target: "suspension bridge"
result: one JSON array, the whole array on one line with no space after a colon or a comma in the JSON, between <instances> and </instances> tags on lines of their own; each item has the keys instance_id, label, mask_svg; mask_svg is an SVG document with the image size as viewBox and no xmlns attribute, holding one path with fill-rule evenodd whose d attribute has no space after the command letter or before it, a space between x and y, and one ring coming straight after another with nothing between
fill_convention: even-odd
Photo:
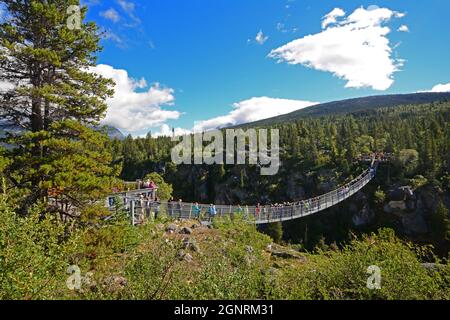
<instances>
[{"instance_id":1,"label":"suspension bridge","mask_svg":"<svg viewBox=\"0 0 450 320\"><path fill-rule=\"evenodd\" d=\"M132 224L136 225L141 223L152 213L159 215L165 215L175 219L198 219L205 224L211 223L212 219L216 217L228 217L232 218L237 214L241 215L250 222L257 224L264 224L287 221L302 218L320 212L336 205L346 200L362 189L375 177L379 164L379 160L372 159L369 168L347 184L325 194L312 198L299 201L294 204L282 206L275 206L265 205L257 206L215 205L216 212L215 216L210 214L210 204L198 204L198 207L193 203L167 201L157 202L147 199L153 195L154 190L144 189L133 190L110 195L107 200L107 205L111 211L115 211L117 198L121 201L123 208L127 210Z\"/></svg>"}]
</instances>

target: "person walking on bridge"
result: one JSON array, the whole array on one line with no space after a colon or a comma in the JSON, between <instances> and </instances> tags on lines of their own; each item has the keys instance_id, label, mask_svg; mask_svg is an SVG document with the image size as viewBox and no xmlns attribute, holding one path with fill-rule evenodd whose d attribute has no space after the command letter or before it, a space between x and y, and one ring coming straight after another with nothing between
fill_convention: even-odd
<instances>
[{"instance_id":1,"label":"person walking on bridge","mask_svg":"<svg viewBox=\"0 0 450 320\"><path fill-rule=\"evenodd\" d=\"M195 218L200 218L201 209L198 203L197 202L195 203L194 204L192 208L193 213Z\"/></svg>"},{"instance_id":2,"label":"person walking on bridge","mask_svg":"<svg viewBox=\"0 0 450 320\"><path fill-rule=\"evenodd\" d=\"M259 202L256 206L255 211L255 216L256 220L258 220L260 213L261 209L260 204Z\"/></svg>"},{"instance_id":3,"label":"person walking on bridge","mask_svg":"<svg viewBox=\"0 0 450 320\"><path fill-rule=\"evenodd\" d=\"M156 196L155 199L152 205L154 206L154 220L156 220L158 218L160 209L160 203L158 198Z\"/></svg>"},{"instance_id":4,"label":"person walking on bridge","mask_svg":"<svg viewBox=\"0 0 450 320\"><path fill-rule=\"evenodd\" d=\"M182 216L182 208L183 206L182 199L179 199L177 206L177 210L179 214L180 219Z\"/></svg>"},{"instance_id":5,"label":"person walking on bridge","mask_svg":"<svg viewBox=\"0 0 450 320\"><path fill-rule=\"evenodd\" d=\"M347 198L347 196L350 190L348 185L346 185L344 189L344 193Z\"/></svg>"},{"instance_id":6,"label":"person walking on bridge","mask_svg":"<svg viewBox=\"0 0 450 320\"><path fill-rule=\"evenodd\" d=\"M208 210L208 213L210 217L210 221L211 220L215 217L217 213L216 208L214 204L210 204L210 206Z\"/></svg>"},{"instance_id":7,"label":"person walking on bridge","mask_svg":"<svg viewBox=\"0 0 450 320\"><path fill-rule=\"evenodd\" d=\"M174 216L174 200L175 199L171 198L168 203L168 206L169 216L172 217Z\"/></svg>"},{"instance_id":8,"label":"person walking on bridge","mask_svg":"<svg viewBox=\"0 0 450 320\"><path fill-rule=\"evenodd\" d=\"M309 199L305 201L305 208L307 212L309 212L311 205L311 199Z\"/></svg>"},{"instance_id":9,"label":"person walking on bridge","mask_svg":"<svg viewBox=\"0 0 450 320\"><path fill-rule=\"evenodd\" d=\"M156 198L156 194L157 186L155 182L154 181L150 181L149 186L151 197L152 201L153 200Z\"/></svg>"}]
</instances>

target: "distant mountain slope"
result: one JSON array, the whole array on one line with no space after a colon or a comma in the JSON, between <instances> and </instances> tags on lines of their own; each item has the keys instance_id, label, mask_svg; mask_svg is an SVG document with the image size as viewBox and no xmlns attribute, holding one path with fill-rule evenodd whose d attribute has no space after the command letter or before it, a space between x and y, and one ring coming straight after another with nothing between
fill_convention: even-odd
<instances>
[{"instance_id":1,"label":"distant mountain slope","mask_svg":"<svg viewBox=\"0 0 450 320\"><path fill-rule=\"evenodd\" d=\"M445 93L417 93L409 94L387 95L383 95L364 97L319 104L282 115L249 123L239 125L233 127L243 127L269 125L289 121L293 121L301 118L310 117L317 117L327 115L351 113L364 110L374 109L382 107L391 107L400 105L417 104L422 104L441 101L450 101L450 92Z\"/></svg>"},{"instance_id":2,"label":"distant mountain slope","mask_svg":"<svg viewBox=\"0 0 450 320\"><path fill-rule=\"evenodd\" d=\"M112 126L106 125L98 129L101 130L105 130L110 139L114 139L123 140L125 139L125 135L118 129Z\"/></svg>"},{"instance_id":3,"label":"distant mountain slope","mask_svg":"<svg viewBox=\"0 0 450 320\"><path fill-rule=\"evenodd\" d=\"M95 128L98 131L102 131L106 133L109 137L111 139L116 139L121 140L125 139L125 137L122 132L118 129L112 126L106 125ZM21 129L13 128L9 127L11 128L6 129L6 124L1 122L0 123L0 137L4 136L6 130L21 131Z\"/></svg>"}]
</instances>

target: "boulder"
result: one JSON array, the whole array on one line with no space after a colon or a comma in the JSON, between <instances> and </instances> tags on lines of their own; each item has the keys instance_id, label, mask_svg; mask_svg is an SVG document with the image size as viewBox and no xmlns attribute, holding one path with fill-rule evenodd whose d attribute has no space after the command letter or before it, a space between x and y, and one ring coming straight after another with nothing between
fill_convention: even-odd
<instances>
[{"instance_id":1,"label":"boulder","mask_svg":"<svg viewBox=\"0 0 450 320\"><path fill-rule=\"evenodd\" d=\"M105 278L103 282L103 286L107 291L111 293L115 293L124 289L127 284L127 280L125 277L119 276L110 276L106 278Z\"/></svg>"},{"instance_id":2,"label":"boulder","mask_svg":"<svg viewBox=\"0 0 450 320\"><path fill-rule=\"evenodd\" d=\"M446 267L442 264L432 263L422 263L421 266L430 273L438 272L443 271L444 271Z\"/></svg>"},{"instance_id":3,"label":"boulder","mask_svg":"<svg viewBox=\"0 0 450 320\"><path fill-rule=\"evenodd\" d=\"M82 283L81 291L84 292L87 290L90 291L95 291L97 286L97 283L94 278L94 274L92 271L88 271L81 279Z\"/></svg>"},{"instance_id":4,"label":"boulder","mask_svg":"<svg viewBox=\"0 0 450 320\"><path fill-rule=\"evenodd\" d=\"M384 207L384 211L387 213L392 213L396 211L402 211L407 209L407 207L405 201L389 201Z\"/></svg>"},{"instance_id":5,"label":"boulder","mask_svg":"<svg viewBox=\"0 0 450 320\"><path fill-rule=\"evenodd\" d=\"M200 253L200 248L196 242L195 240L191 240L191 239L186 238L184 239L183 240L183 246L185 249L189 249L196 252Z\"/></svg>"},{"instance_id":6,"label":"boulder","mask_svg":"<svg viewBox=\"0 0 450 320\"><path fill-rule=\"evenodd\" d=\"M174 233L178 230L178 226L175 224L171 224L166 227L166 232L170 233Z\"/></svg>"},{"instance_id":7,"label":"boulder","mask_svg":"<svg viewBox=\"0 0 450 320\"><path fill-rule=\"evenodd\" d=\"M411 186L401 186L395 188L388 191L388 198L392 201L404 201L408 199L414 199L414 192Z\"/></svg>"},{"instance_id":8,"label":"boulder","mask_svg":"<svg viewBox=\"0 0 450 320\"><path fill-rule=\"evenodd\" d=\"M177 254L177 258L181 261L185 261L189 263L193 261L193 256L188 253L187 253L183 250L179 250Z\"/></svg>"},{"instance_id":9,"label":"boulder","mask_svg":"<svg viewBox=\"0 0 450 320\"><path fill-rule=\"evenodd\" d=\"M183 227L180 231L179 233L182 234L192 234L193 232L193 230L191 228L187 227Z\"/></svg>"},{"instance_id":10,"label":"boulder","mask_svg":"<svg viewBox=\"0 0 450 320\"><path fill-rule=\"evenodd\" d=\"M191 255L188 253L187 252L184 256L184 261L188 262L189 263L193 261L193 259L192 255Z\"/></svg>"},{"instance_id":11,"label":"boulder","mask_svg":"<svg viewBox=\"0 0 450 320\"><path fill-rule=\"evenodd\" d=\"M285 259L292 259L301 260L302 262L306 262L306 257L293 250L273 249L272 247L271 254L271 255L277 257Z\"/></svg>"},{"instance_id":12,"label":"boulder","mask_svg":"<svg viewBox=\"0 0 450 320\"><path fill-rule=\"evenodd\" d=\"M434 271L438 268L437 267L436 263L422 263L421 266L425 269L429 271Z\"/></svg>"}]
</instances>

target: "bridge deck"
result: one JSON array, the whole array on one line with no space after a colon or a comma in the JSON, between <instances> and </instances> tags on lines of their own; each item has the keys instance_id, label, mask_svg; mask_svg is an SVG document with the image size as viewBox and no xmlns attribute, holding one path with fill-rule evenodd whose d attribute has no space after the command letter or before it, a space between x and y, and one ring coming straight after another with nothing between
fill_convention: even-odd
<instances>
[{"instance_id":1,"label":"bridge deck","mask_svg":"<svg viewBox=\"0 0 450 320\"><path fill-rule=\"evenodd\" d=\"M237 214L241 215L246 219L255 224L266 224L280 221L281 222L296 219L311 215L324 210L344 201L349 198L367 185L374 177L376 173L378 162L372 161L370 168L365 171L359 176L346 185L330 192L317 197L301 201L294 205L277 207L267 206L248 206L216 205L216 217L223 217L227 216L232 217ZM158 215L166 215L178 219L198 219L206 223L210 222L214 217L208 214L209 205L205 204L199 204L200 210L199 216L195 211L193 203L175 202L165 202L157 203L140 198L140 194L151 192L148 189L136 190L110 196L110 198L118 196L124 201L125 208L131 213L132 225L138 224L144 216L148 216L156 211Z\"/></svg>"}]
</instances>

